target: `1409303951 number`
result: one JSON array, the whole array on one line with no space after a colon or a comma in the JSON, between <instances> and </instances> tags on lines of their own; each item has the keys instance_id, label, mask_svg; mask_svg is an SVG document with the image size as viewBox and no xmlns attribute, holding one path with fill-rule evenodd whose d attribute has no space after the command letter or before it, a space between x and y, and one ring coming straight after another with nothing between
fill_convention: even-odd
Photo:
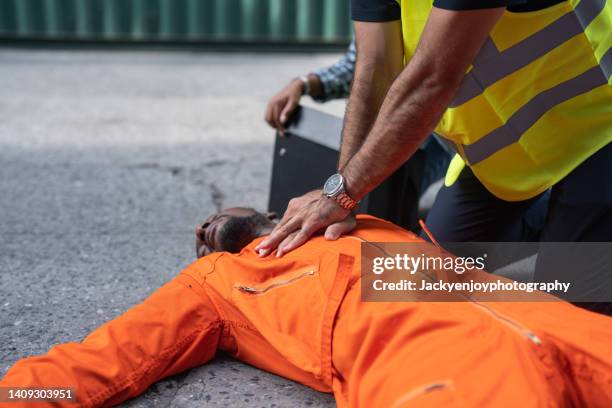
<instances>
[{"instance_id":1,"label":"1409303951 number","mask_svg":"<svg viewBox=\"0 0 612 408\"><path fill-rule=\"evenodd\" d=\"M0 387L0 402L23 401L71 401L75 400L75 392L74 388L68 387L50 387L46 388L40 387Z\"/></svg>"}]
</instances>

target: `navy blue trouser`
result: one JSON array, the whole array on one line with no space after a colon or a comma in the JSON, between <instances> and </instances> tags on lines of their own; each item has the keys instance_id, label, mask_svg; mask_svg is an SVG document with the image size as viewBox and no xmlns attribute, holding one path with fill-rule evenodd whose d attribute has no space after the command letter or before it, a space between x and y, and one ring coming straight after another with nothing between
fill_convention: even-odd
<instances>
[{"instance_id":1,"label":"navy blue trouser","mask_svg":"<svg viewBox=\"0 0 612 408\"><path fill-rule=\"evenodd\" d=\"M427 226L438 241L457 242L507 242L530 241L557 242L599 242L612 241L612 144L608 144L580 165L547 192L528 200L516 202L505 201L493 195L481 184L468 167L464 169L458 179L452 186L441 189L427 218ZM608 270L607 277L599 276L595 279L576 279L576 290L592 290L587 285L607 286L607 291L612 291L612 270ZM547 257L539 254L534 281L554 280L554 271L546 267ZM588 272L589 268L586 264L584 270Z\"/></svg>"}]
</instances>

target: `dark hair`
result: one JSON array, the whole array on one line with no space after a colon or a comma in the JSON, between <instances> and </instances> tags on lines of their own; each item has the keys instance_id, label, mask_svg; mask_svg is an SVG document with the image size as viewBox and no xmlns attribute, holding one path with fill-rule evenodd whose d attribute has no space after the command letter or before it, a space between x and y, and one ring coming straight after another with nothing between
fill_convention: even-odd
<instances>
[{"instance_id":1,"label":"dark hair","mask_svg":"<svg viewBox=\"0 0 612 408\"><path fill-rule=\"evenodd\" d=\"M258 236L258 231L270 221L262 214L257 213L253 215L245 217L231 217L224 225L220 231L219 244L221 250L233 253L238 253L254 239Z\"/></svg>"}]
</instances>

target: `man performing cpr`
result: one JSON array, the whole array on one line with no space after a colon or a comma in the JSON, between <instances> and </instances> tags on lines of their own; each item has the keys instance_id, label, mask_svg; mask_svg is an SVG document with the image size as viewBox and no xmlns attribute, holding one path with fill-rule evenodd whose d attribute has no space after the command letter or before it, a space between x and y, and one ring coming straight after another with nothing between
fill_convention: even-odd
<instances>
[{"instance_id":1,"label":"man performing cpr","mask_svg":"<svg viewBox=\"0 0 612 408\"><path fill-rule=\"evenodd\" d=\"M612 0L351 0L357 48L356 67L342 133L342 143L337 172L321 182L322 190L291 200L277 228L257 249L266 252L276 249L279 257L305 243L316 231L324 231L330 241L347 231L348 226L337 225L374 189L412 156L432 131L457 153L449 165L443 185L427 217L427 225L437 238L446 242L612 242L612 27ZM598 293L605 302L581 305L612 315L612 276L609 271L598 272L598 257L582 259L582 267L572 271L562 266L576 257L571 249L563 254L540 251L535 271L535 281L553 281L563 274L569 276L575 293Z\"/></svg>"},{"instance_id":2,"label":"man performing cpr","mask_svg":"<svg viewBox=\"0 0 612 408\"><path fill-rule=\"evenodd\" d=\"M283 257L261 257L254 249L275 226L272 217L244 208L232 208L210 217L196 231L198 260L140 304L94 331L81 342L56 345L45 355L17 361L0 383L3 391L27 387L73 389L74 401L34 401L2 402L2 407L73 406L93 407L114 405L138 395L159 379L204 364L220 349L242 361L324 392L333 392L339 407L532 407L555 406L612 407L612 318L583 310L562 301L532 303L520 302L483 302L467 298L463 301L427 302L364 302L360 288L365 276L360 265L362 249L380 243L402 242L419 244L434 251L442 251L393 224L368 216L359 216L351 233L331 242L317 236Z\"/></svg>"}]
</instances>

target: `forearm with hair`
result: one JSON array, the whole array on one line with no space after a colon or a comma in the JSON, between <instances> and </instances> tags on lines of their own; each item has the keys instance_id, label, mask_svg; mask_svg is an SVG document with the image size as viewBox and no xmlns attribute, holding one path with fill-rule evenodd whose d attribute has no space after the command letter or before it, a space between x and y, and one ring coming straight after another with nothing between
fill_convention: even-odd
<instances>
[{"instance_id":1,"label":"forearm with hair","mask_svg":"<svg viewBox=\"0 0 612 408\"><path fill-rule=\"evenodd\" d=\"M375 61L362 63L358 61L345 116L342 134L342 143L338 165L339 170L342 171L349 161L361 147L375 121L386 94L398 72L392 67L388 67Z\"/></svg>"},{"instance_id":2,"label":"forearm with hair","mask_svg":"<svg viewBox=\"0 0 612 408\"><path fill-rule=\"evenodd\" d=\"M359 200L389 176L418 149L423 140L433 131L457 90L464 75L492 29L506 10L502 7L460 11L446 10L433 7L415 53L406 67L394 82L386 97L375 122L363 144L343 168L347 191L355 199Z\"/></svg>"},{"instance_id":3,"label":"forearm with hair","mask_svg":"<svg viewBox=\"0 0 612 408\"><path fill-rule=\"evenodd\" d=\"M422 142L435 128L458 86L460 77L448 78L438 78L432 75L429 62L413 59L391 87L380 109L379 115L362 147L352 145L349 147L359 149L350 159L343 169L343 174L346 180L347 190L352 197L358 200L362 198L390 175L417 150Z\"/></svg>"}]
</instances>

